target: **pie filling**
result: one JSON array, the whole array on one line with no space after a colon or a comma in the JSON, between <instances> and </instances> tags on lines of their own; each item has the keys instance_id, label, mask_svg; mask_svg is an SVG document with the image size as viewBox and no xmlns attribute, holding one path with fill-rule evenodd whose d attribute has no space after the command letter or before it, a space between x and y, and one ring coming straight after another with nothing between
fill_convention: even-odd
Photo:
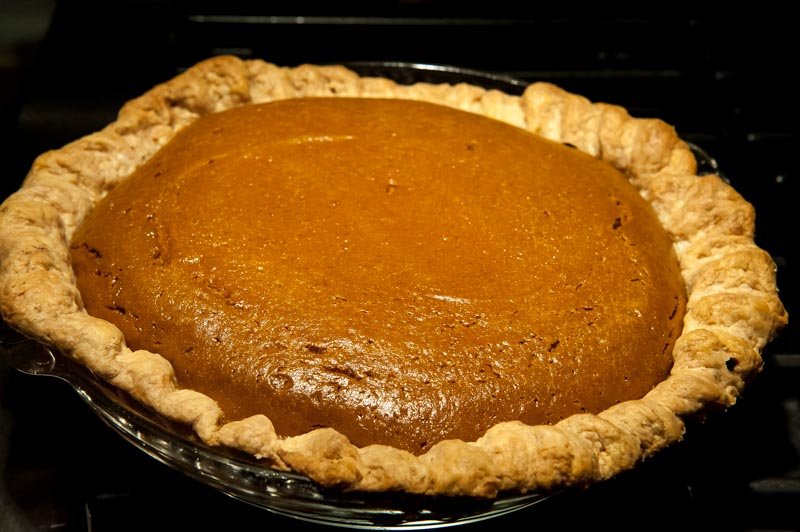
<instances>
[{"instance_id":1,"label":"pie filling","mask_svg":"<svg viewBox=\"0 0 800 532\"><path fill-rule=\"evenodd\" d=\"M70 253L87 312L118 325L131 348L158 352L172 362L179 385L205 393L220 404L228 422L256 414L268 415L280 436L296 435L321 427L334 427L357 445L387 444L419 454L443 439L473 440L499 421L550 424L577 412L599 412L618 402L641 397L670 373L672 345L680 333L687 296L670 240L647 203L615 168L590 156L492 119L427 103L378 99L306 98L246 106L199 118L100 202L75 235Z\"/></svg>"}]
</instances>

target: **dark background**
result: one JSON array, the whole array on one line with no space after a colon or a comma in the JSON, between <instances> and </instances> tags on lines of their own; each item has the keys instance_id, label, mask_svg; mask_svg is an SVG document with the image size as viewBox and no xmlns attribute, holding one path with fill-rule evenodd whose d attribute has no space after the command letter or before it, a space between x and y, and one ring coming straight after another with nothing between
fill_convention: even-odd
<instances>
[{"instance_id":1,"label":"dark background","mask_svg":"<svg viewBox=\"0 0 800 532\"><path fill-rule=\"evenodd\" d=\"M800 174L797 90L795 78L797 42L794 17L767 4L752 5L746 12L699 11L676 3L631 11L598 6L587 11L576 5L522 7L512 2L485 2L475 5L430 1L354 3L276 2L272 3L135 1L99 2L6 0L0 7L0 190L3 197L17 188L35 156L105 126L126 101L203 58L222 53L265 59L281 65L377 60L448 64L510 75L528 81L547 80L594 99L620 104L639 116L657 116L675 125L681 136L713 154L730 183L757 207L757 242L775 256L784 303L797 316L797 254L794 235ZM577 528L608 526L618 529L690 528L781 530L800 530L800 417L797 327L789 326L766 351L766 369L732 411L690 426L687 439L628 474L581 492L563 494L521 513L462 529L486 530L517 525ZM0 359L0 530L138 530L144 528L241 528L259 526L316 528L240 504L147 458L100 424L65 383L13 373Z\"/></svg>"}]
</instances>

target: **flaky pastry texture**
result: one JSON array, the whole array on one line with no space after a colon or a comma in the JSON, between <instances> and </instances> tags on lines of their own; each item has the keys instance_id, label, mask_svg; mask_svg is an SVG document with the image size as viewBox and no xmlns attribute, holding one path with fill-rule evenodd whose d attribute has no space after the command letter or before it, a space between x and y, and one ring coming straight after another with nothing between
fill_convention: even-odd
<instances>
[{"instance_id":1,"label":"flaky pastry texture","mask_svg":"<svg viewBox=\"0 0 800 532\"><path fill-rule=\"evenodd\" d=\"M520 97L468 85L400 85L387 79L362 77L341 66L282 68L259 60L245 61L230 56L207 60L123 106L116 121L100 131L37 158L21 189L0 206L0 309L5 320L30 337L57 348L168 418L191 425L204 443L230 447L250 453L271 467L303 473L323 485L368 491L400 490L411 493L492 497L503 491L524 492L591 483L614 476L683 436L683 417L734 404L746 382L761 369L761 348L788 320L775 285L775 266L769 255L755 245L753 207L716 175L697 176L694 156L669 125L654 119L634 119L621 107L592 102L546 83L531 84ZM295 437L278 437L269 418L261 415L223 424L221 410L210 397L177 386L171 365L157 353L130 350L116 326L86 314L68 256L71 237L93 205L183 128L202 115L252 103L311 96L385 97L422 100L488 116L558 141L571 144L623 171L652 207L674 243L689 296L683 331L675 346L672 374L644 397L614 406L598 414L576 414L552 426L529 426L516 421L497 424L475 442L451 440L438 443L421 457L381 444L358 448L333 429L320 429Z\"/></svg>"}]
</instances>

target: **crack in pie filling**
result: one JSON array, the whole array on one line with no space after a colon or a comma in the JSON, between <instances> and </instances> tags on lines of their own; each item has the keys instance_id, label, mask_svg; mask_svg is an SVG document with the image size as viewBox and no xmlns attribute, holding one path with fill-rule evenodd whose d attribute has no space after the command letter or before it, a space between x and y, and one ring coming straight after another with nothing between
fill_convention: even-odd
<instances>
[{"instance_id":1,"label":"crack in pie filling","mask_svg":"<svg viewBox=\"0 0 800 532\"><path fill-rule=\"evenodd\" d=\"M23 188L0 209L0 300L4 318L27 334L55 346L164 415L193 425L203 441L248 451L274 467L301 472L322 483L361 490L483 496L591 482L609 477L683 436L682 417L735 402L745 382L760 369L760 349L787 319L776 293L773 261L753 243L753 209L716 176L696 176L692 153L664 122L634 119L618 107L592 103L547 84L534 84L519 98L470 86L399 85L384 79L360 77L340 67L283 67L226 57L207 61L123 107L118 120L101 132L38 158Z\"/></svg>"}]
</instances>

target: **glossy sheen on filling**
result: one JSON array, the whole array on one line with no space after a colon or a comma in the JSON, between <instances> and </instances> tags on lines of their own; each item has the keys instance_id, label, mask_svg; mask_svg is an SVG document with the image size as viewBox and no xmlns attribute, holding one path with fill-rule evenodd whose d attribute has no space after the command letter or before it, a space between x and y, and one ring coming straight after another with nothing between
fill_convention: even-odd
<instances>
[{"instance_id":1,"label":"glossy sheen on filling","mask_svg":"<svg viewBox=\"0 0 800 532\"><path fill-rule=\"evenodd\" d=\"M652 211L618 171L592 157L492 119L426 103L395 100L322 98L289 100L243 107L198 119L100 202L73 238L72 259L87 310L120 326L130 346L160 353L172 362L180 385L200 391L217 400L229 421L258 413L269 415L280 435L293 435L320 427L334 427L360 446L379 442L418 453L445 438L475 439L497 422L551 423L577 412L598 412L622 400L640 397L669 373L673 343L680 331L686 295L669 239Z\"/></svg>"}]
</instances>

